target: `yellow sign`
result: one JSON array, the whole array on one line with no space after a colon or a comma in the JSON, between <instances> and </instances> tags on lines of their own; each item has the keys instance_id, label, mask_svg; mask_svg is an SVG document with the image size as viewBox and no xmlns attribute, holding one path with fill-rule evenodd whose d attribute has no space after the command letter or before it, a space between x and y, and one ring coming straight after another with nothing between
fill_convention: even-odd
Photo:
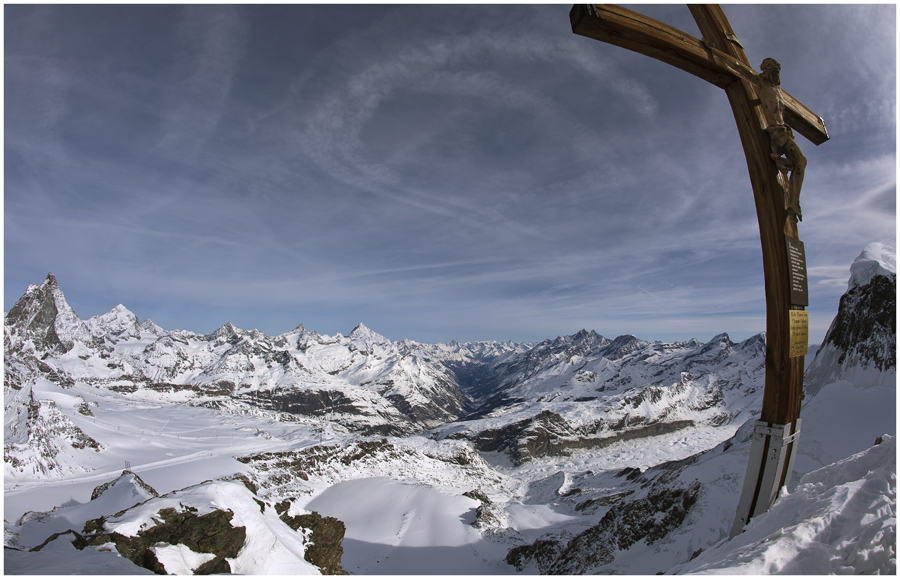
<instances>
[{"instance_id":1,"label":"yellow sign","mask_svg":"<svg viewBox=\"0 0 900 579\"><path fill-rule=\"evenodd\" d=\"M790 321L789 358L804 356L808 353L808 312L801 310L790 310Z\"/></svg>"}]
</instances>

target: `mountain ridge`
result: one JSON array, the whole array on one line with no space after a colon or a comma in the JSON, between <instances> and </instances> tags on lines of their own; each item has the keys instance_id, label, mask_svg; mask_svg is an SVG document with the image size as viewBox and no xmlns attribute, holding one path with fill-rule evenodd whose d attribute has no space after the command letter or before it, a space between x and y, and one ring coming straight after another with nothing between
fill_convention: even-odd
<instances>
[{"instance_id":1,"label":"mountain ridge","mask_svg":"<svg viewBox=\"0 0 900 579\"><path fill-rule=\"evenodd\" d=\"M491 342L434 344L389 340L360 323L347 335L324 336L302 326L275 337L227 323L208 334L162 328L136 319L123 305L81 323L88 332L80 334L54 279L29 288L16 315L7 318L5 402L6 501L17 519L6 522L7 553L16 569L71 570L52 556L92 562L110 545L164 572L281 572L306 560L310 572L344 569L352 573L427 573L439 569L481 573L536 572L649 574L669 570L732 568L752 538L756 568L769 558L769 544L789 550L780 539L786 526L818 523L785 507L752 520L747 541L727 543L764 383L765 334L735 343L725 332L708 341L652 342L628 334L609 339L589 329L526 346ZM883 308L896 278L864 265L855 269L876 272L850 285L833 324L837 338L826 342L811 366L806 395L794 477L780 501L829 506L843 513L827 523L840 544L809 547L809 553L830 552L833 570L895 572L895 518L879 517L879 532L858 541L858 528L840 521L867 521L866 508L896 504L894 464L881 464L876 474L862 472L891 453L891 448L864 451L874 440L894 446L895 406L894 311ZM206 532L228 531L229 548L208 550L174 528L184 523ZM61 506L46 489L80 487L87 493ZM859 483L877 492L837 505L836 498ZM324 559L312 556L316 532L327 532L332 542ZM863 450L858 474L834 463ZM120 557L106 560L118 573L138 568ZM277 566L265 555L274 535L279 537ZM148 485L120 472L122 461ZM888 249L868 248L862 263ZM819 488L823 480L834 481L835 491Z\"/></svg>"},{"instance_id":2,"label":"mountain ridge","mask_svg":"<svg viewBox=\"0 0 900 579\"><path fill-rule=\"evenodd\" d=\"M243 330L227 322L207 335L184 330L165 331L148 320L139 323L137 316L121 304L104 314L81 321L69 306L51 273L39 289L32 285L7 316L7 338L15 351L24 339L47 327L71 338L60 353L69 355L52 369L58 374L137 395L143 390L181 392L199 403L223 407L243 403L292 414L326 416L348 429L375 434L410 434L434 428L468 415L486 414L492 406L526 395L496 384L513 379L518 383L542 381L544 374L562 372L564 367L602 364L604 368L634 361L633 353L651 348L644 358L675 349L689 351L685 359L695 368L710 351L731 354L733 345L724 333L704 345L695 339L680 343L647 342L630 334L610 340L591 329L532 345L495 342L423 344L408 340L394 342L360 323L347 335L326 336L299 326L274 338L256 330ZM35 342L38 354L44 350L61 351L53 337ZM592 369L579 374L582 382L591 376ZM670 372L671 382L679 382L681 376ZM20 314L33 311L44 312L41 316ZM620 386L631 380L625 375ZM50 299L51 308L41 301Z\"/></svg>"}]
</instances>

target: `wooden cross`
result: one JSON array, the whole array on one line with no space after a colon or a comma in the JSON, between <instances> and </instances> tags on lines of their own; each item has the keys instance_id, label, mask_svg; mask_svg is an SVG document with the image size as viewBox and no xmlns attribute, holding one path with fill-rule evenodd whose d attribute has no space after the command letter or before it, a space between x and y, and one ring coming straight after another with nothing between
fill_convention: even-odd
<instances>
[{"instance_id":1,"label":"wooden cross","mask_svg":"<svg viewBox=\"0 0 900 579\"><path fill-rule=\"evenodd\" d=\"M799 237L796 217L787 210L785 177L773 156L769 134L764 130L772 124L771 112L760 102L760 76L751 65L719 5L692 5L688 6L702 34L702 40L639 13L614 5L575 5L569 14L573 32L646 55L684 70L725 90L731 105L747 161L759 224L764 269L767 321L765 389L761 417L757 423L743 490L731 536L738 534L751 516L768 510L791 473L796 438L799 433L805 347L791 352L791 321L806 319L805 304L792 295L792 278L802 277L803 293L806 289L805 256L798 266L796 252L803 252ZM823 120L783 90L784 123L817 145L829 139ZM794 334L805 330L801 323Z\"/></svg>"}]
</instances>

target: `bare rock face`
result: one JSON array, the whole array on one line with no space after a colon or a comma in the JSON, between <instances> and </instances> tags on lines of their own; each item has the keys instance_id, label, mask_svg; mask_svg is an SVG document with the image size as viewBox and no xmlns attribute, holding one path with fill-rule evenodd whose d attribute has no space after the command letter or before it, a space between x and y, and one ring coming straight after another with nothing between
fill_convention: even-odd
<instances>
[{"instance_id":1,"label":"bare rock face","mask_svg":"<svg viewBox=\"0 0 900 579\"><path fill-rule=\"evenodd\" d=\"M888 269L893 267L893 251L881 246L877 256L870 255L870 245L851 267L851 278L846 292L841 298L838 312L827 333L824 340L806 374L805 389L807 396L813 396L827 384L844 379L852 381L854 373L863 371L878 372L882 377L880 381L869 378L863 382L884 386L894 384L896 369L896 274Z\"/></svg>"},{"instance_id":2,"label":"bare rock face","mask_svg":"<svg viewBox=\"0 0 900 579\"><path fill-rule=\"evenodd\" d=\"M333 517L324 517L315 512L293 516L288 516L286 512L282 513L280 518L294 530L304 528L312 531L309 539L312 544L307 547L304 558L309 562L319 568L324 575L340 575L344 574L341 564L343 552L342 543L346 529L343 522Z\"/></svg>"},{"instance_id":3,"label":"bare rock face","mask_svg":"<svg viewBox=\"0 0 900 579\"><path fill-rule=\"evenodd\" d=\"M875 275L865 286L857 286L849 290L841 299L839 310L824 342L834 344L842 353L838 363L843 363L849 359L868 360L881 371L896 367L896 276Z\"/></svg>"},{"instance_id":4,"label":"bare rock face","mask_svg":"<svg viewBox=\"0 0 900 579\"><path fill-rule=\"evenodd\" d=\"M510 550L506 557L507 563L522 571L526 565L535 564L541 574L580 574L596 572L598 568L613 562L617 552L626 550L636 543L643 540L649 545L661 539L682 524L690 509L697 500L701 486L699 481L685 488L655 488L644 497L629 501L619 501L606 513L598 523L568 540L564 538L542 538L529 545L523 545Z\"/></svg>"},{"instance_id":5,"label":"bare rock face","mask_svg":"<svg viewBox=\"0 0 900 579\"><path fill-rule=\"evenodd\" d=\"M168 508L158 511L157 525L140 531L133 538L116 532L108 533L103 530L104 517L86 522L83 532L88 544L97 546L113 542L120 555L140 566L160 574L168 574L151 549L159 543L174 545L183 544L194 552L215 554L215 558L195 569L193 574L232 573L227 559L236 557L246 538L246 527L232 527L230 523L233 516L231 511L216 510L201 516L189 508L182 512Z\"/></svg>"},{"instance_id":6,"label":"bare rock face","mask_svg":"<svg viewBox=\"0 0 900 579\"><path fill-rule=\"evenodd\" d=\"M476 508L476 519L470 524L477 529L485 529L493 527L499 527L501 523L501 514L498 509L484 492L479 489L474 489L464 493L462 495L482 503Z\"/></svg>"},{"instance_id":7,"label":"bare rock face","mask_svg":"<svg viewBox=\"0 0 900 579\"><path fill-rule=\"evenodd\" d=\"M61 353L71 350L76 340L91 345L93 337L85 324L78 317L66 301L53 274L49 273L44 282L40 286L30 285L25 293L8 312L5 323L10 340L10 346L16 349L29 339L37 351L53 351Z\"/></svg>"}]
</instances>

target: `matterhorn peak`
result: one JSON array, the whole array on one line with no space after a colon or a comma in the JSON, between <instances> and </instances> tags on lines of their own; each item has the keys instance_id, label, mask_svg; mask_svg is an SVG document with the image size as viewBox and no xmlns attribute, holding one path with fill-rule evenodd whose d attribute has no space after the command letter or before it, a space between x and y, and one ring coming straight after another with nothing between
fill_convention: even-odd
<instances>
[{"instance_id":1,"label":"matterhorn peak","mask_svg":"<svg viewBox=\"0 0 900 579\"><path fill-rule=\"evenodd\" d=\"M51 271L40 286L30 285L24 294L8 312L5 322L7 330L13 341L22 343L30 339L38 349L45 350L60 348L64 351L69 351L77 340L87 344L92 342L93 338L86 325L78 317L67 302L54 275Z\"/></svg>"}]
</instances>

